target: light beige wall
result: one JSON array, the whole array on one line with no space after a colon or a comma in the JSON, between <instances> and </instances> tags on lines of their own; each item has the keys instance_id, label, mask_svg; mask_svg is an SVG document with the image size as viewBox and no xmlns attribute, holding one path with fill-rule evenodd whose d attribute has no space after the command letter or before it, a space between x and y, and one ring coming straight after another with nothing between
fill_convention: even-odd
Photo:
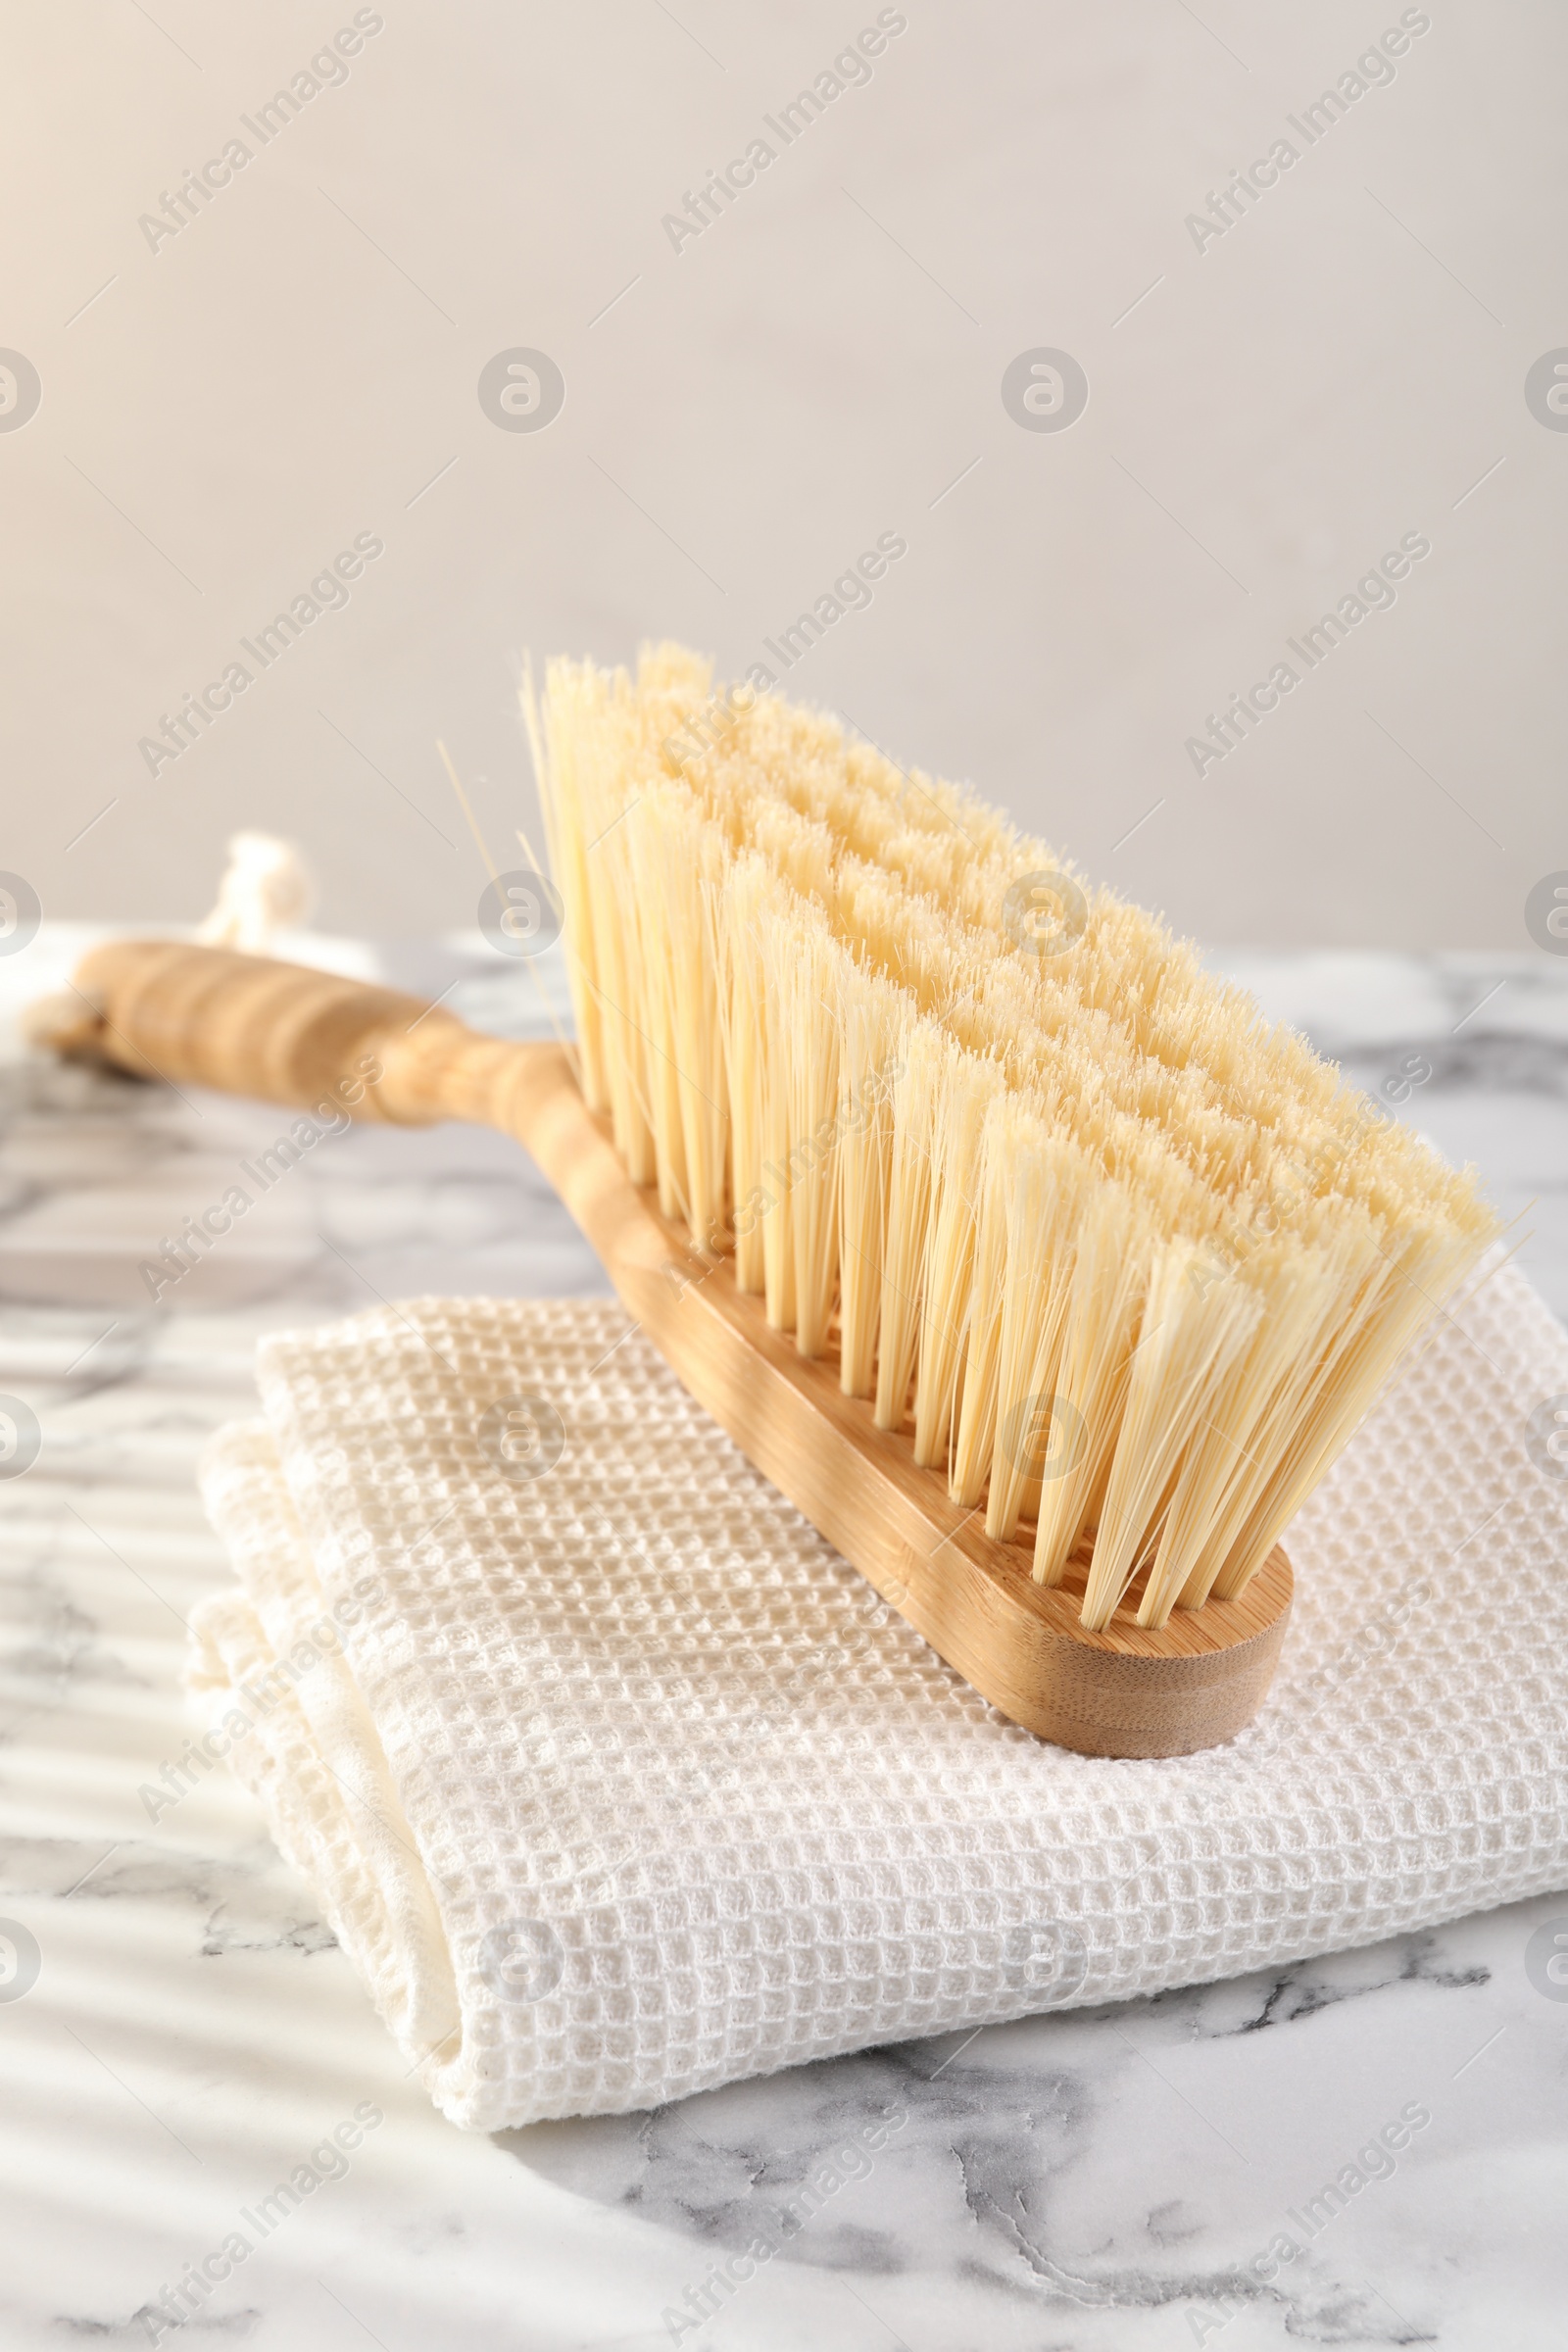
<instances>
[{"instance_id":1,"label":"light beige wall","mask_svg":"<svg viewBox=\"0 0 1568 2352\"><path fill-rule=\"evenodd\" d=\"M449 744L498 849L534 807L513 703L517 649L625 658L645 634L680 636L740 668L885 532L908 550L791 673L792 692L839 708L900 757L967 777L1088 866L1212 942L1522 946L1528 888L1567 860L1560 582L1568 439L1526 408L1528 368L1568 338L1561 255L1567 23L1545 0L1401 12L1430 25L1313 147L1287 123L1402 19L1398 4L906 5L906 26L788 148L762 124L878 18L875 5L583 0L554 7L388 0L348 71L264 146L241 122L356 18L351 4L13 0L0 143L8 251L1 340L38 369L38 413L0 439L7 614L4 865L30 879L50 913L180 918L200 913L235 825L292 831L320 869L326 924L388 932L470 922L483 875L434 751ZM544 431L499 430L476 396L485 363L515 346L547 352L564 376L564 408ZM1003 406L1003 371L1036 347L1064 349L1088 374L1088 409L1066 431L1024 430ZM363 532L385 551L266 673L238 646ZM1285 648L1410 532L1432 550L1311 675ZM1250 740L1197 775L1185 739L1283 658L1304 674ZM150 776L137 741L238 657L256 677L200 741ZM661 217L760 133L779 153L724 215L675 251ZM1282 134L1302 152L1245 218L1199 250L1185 217ZM254 152L197 220L152 246L138 219L237 133Z\"/></svg>"}]
</instances>

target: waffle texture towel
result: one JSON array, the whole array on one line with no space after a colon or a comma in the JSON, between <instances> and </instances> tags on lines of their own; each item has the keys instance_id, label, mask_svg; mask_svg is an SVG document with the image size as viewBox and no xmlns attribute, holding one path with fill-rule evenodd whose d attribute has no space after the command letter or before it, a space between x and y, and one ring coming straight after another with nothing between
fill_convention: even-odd
<instances>
[{"instance_id":1,"label":"waffle texture towel","mask_svg":"<svg viewBox=\"0 0 1568 2352\"><path fill-rule=\"evenodd\" d=\"M453 2122L479 2130L647 2106L734 2079L863 2046L1223 1977L1372 1940L1568 1884L1568 1476L1544 1438L1543 1401L1568 1397L1568 1338L1519 1276L1506 1268L1439 1336L1368 1423L1289 1535L1298 1595L1276 1686L1262 1717L1229 1747L1181 1762L1102 1762L1060 1751L1008 1725L939 1660L736 1451L612 1302L424 1300L266 1343L258 1365L265 1418L220 1432L205 1465L204 1492L240 1584L203 1608L193 1677L221 1750L257 1794L409 2058Z\"/></svg>"}]
</instances>

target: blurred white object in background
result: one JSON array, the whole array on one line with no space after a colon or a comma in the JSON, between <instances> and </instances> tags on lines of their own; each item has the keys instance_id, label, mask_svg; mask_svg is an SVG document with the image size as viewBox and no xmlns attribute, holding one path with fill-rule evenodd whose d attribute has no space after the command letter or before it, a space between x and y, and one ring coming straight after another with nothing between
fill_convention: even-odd
<instances>
[{"instance_id":1,"label":"blurred white object in background","mask_svg":"<svg viewBox=\"0 0 1568 2352\"><path fill-rule=\"evenodd\" d=\"M216 906L195 931L197 942L257 954L266 953L278 931L298 929L306 922L316 903L316 886L296 847L287 840L255 832L240 832L229 838L229 862L222 877Z\"/></svg>"}]
</instances>

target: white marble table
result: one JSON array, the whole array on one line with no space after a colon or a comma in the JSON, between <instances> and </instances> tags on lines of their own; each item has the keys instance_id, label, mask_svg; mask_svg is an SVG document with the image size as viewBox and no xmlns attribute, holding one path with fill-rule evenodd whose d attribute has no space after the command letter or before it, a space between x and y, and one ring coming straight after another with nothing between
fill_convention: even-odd
<instances>
[{"instance_id":1,"label":"white marble table","mask_svg":"<svg viewBox=\"0 0 1568 2352\"><path fill-rule=\"evenodd\" d=\"M1568 1915L1568 1893L1283 1973L827 2063L644 2114L476 2138L447 2127L411 2082L303 1886L276 1857L239 1787L219 1771L152 1825L137 1792L185 1740L177 1678L189 1608L226 1570L193 1496L193 1458L219 1420L251 1409L250 1355L259 1333L414 1292L584 1293L604 1281L557 1203L514 1149L481 1133L355 1131L325 1144L154 1312L136 1265L278 1123L274 1111L24 1063L15 1046L0 1072L0 1388L37 1411L43 1451L26 1475L0 1482L0 1913L37 1945L37 1981L0 2000L1 2339L10 2348L153 2341L152 2306L315 2148L319 2184L167 2341L252 2341L299 2352L463 2347L823 2346L827 2352L1135 2352L1205 2342L1236 2352L1305 2342L1533 2350L1568 2342L1568 2007L1526 1975L1531 1934ZM1225 962L1369 1085L1429 1065L1405 1107L1452 1156L1476 1158L1506 1212L1536 1200L1522 1260L1559 1313L1568 1314L1568 966L1541 958L1250 956ZM898 2136L701 2327L675 2312L849 2132L893 2106L908 2117ZM478 941L385 954L388 975L437 992L474 1019L525 1034L542 1020L530 975L485 956ZM1413 2107L1428 2123L1323 2227L1303 2209L1383 2128ZM53 984L82 941L60 925L0 965L0 1012ZM1236 2270L1284 2232L1302 2250L1238 2296ZM368 952L316 941L311 953L370 970Z\"/></svg>"}]
</instances>

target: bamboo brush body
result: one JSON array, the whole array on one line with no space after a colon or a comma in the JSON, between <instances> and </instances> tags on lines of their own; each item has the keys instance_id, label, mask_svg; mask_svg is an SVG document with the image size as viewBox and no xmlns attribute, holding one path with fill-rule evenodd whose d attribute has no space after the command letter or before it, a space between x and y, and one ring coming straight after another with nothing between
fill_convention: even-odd
<instances>
[{"instance_id":1,"label":"bamboo brush body","mask_svg":"<svg viewBox=\"0 0 1568 2352\"><path fill-rule=\"evenodd\" d=\"M1475 1189L1166 934L976 803L767 695L713 697L704 666L666 647L629 675L555 663L540 701L525 692L575 1006L574 1050L476 1037L441 1007L221 950L127 942L88 957L72 1014L42 1021L54 1044L135 1071L310 1105L330 1090L368 1118L482 1120L525 1143L597 1250L630 1313L753 1460L985 1696L1029 1730L1097 1755L1171 1755L1213 1744L1251 1719L1274 1671L1293 1585L1278 1539L1418 1335L1497 1231Z\"/></svg>"},{"instance_id":2,"label":"bamboo brush body","mask_svg":"<svg viewBox=\"0 0 1568 2352\"><path fill-rule=\"evenodd\" d=\"M951 1501L943 1475L915 1464L909 1433L877 1429L868 1406L843 1394L831 1342L823 1358L809 1358L767 1321L762 1298L738 1289L728 1260L699 1252L659 1206L656 1191L630 1181L604 1118L588 1109L564 1049L474 1035L446 1009L328 974L222 950L164 941L124 941L94 950L80 968L73 994L35 1009L34 1036L61 1051L182 1086L218 1087L306 1108L348 1107L355 1118L416 1124L456 1117L492 1125L524 1144L600 1256L630 1317L748 1456L977 1690L1027 1730L1091 1754L1152 1756L1191 1752L1231 1735L1254 1714L1274 1668L1293 1589L1289 1565L1278 1548L1241 1598L1175 1612L1165 1629L1142 1629L1124 1606L1102 1633L1080 1623L1086 1561L1074 1560L1059 1588L1036 1584L1026 1546L989 1539L977 1514ZM491 1466L474 1439L472 1472L481 1487ZM495 1398L482 1383L473 1396L476 1420Z\"/></svg>"}]
</instances>

